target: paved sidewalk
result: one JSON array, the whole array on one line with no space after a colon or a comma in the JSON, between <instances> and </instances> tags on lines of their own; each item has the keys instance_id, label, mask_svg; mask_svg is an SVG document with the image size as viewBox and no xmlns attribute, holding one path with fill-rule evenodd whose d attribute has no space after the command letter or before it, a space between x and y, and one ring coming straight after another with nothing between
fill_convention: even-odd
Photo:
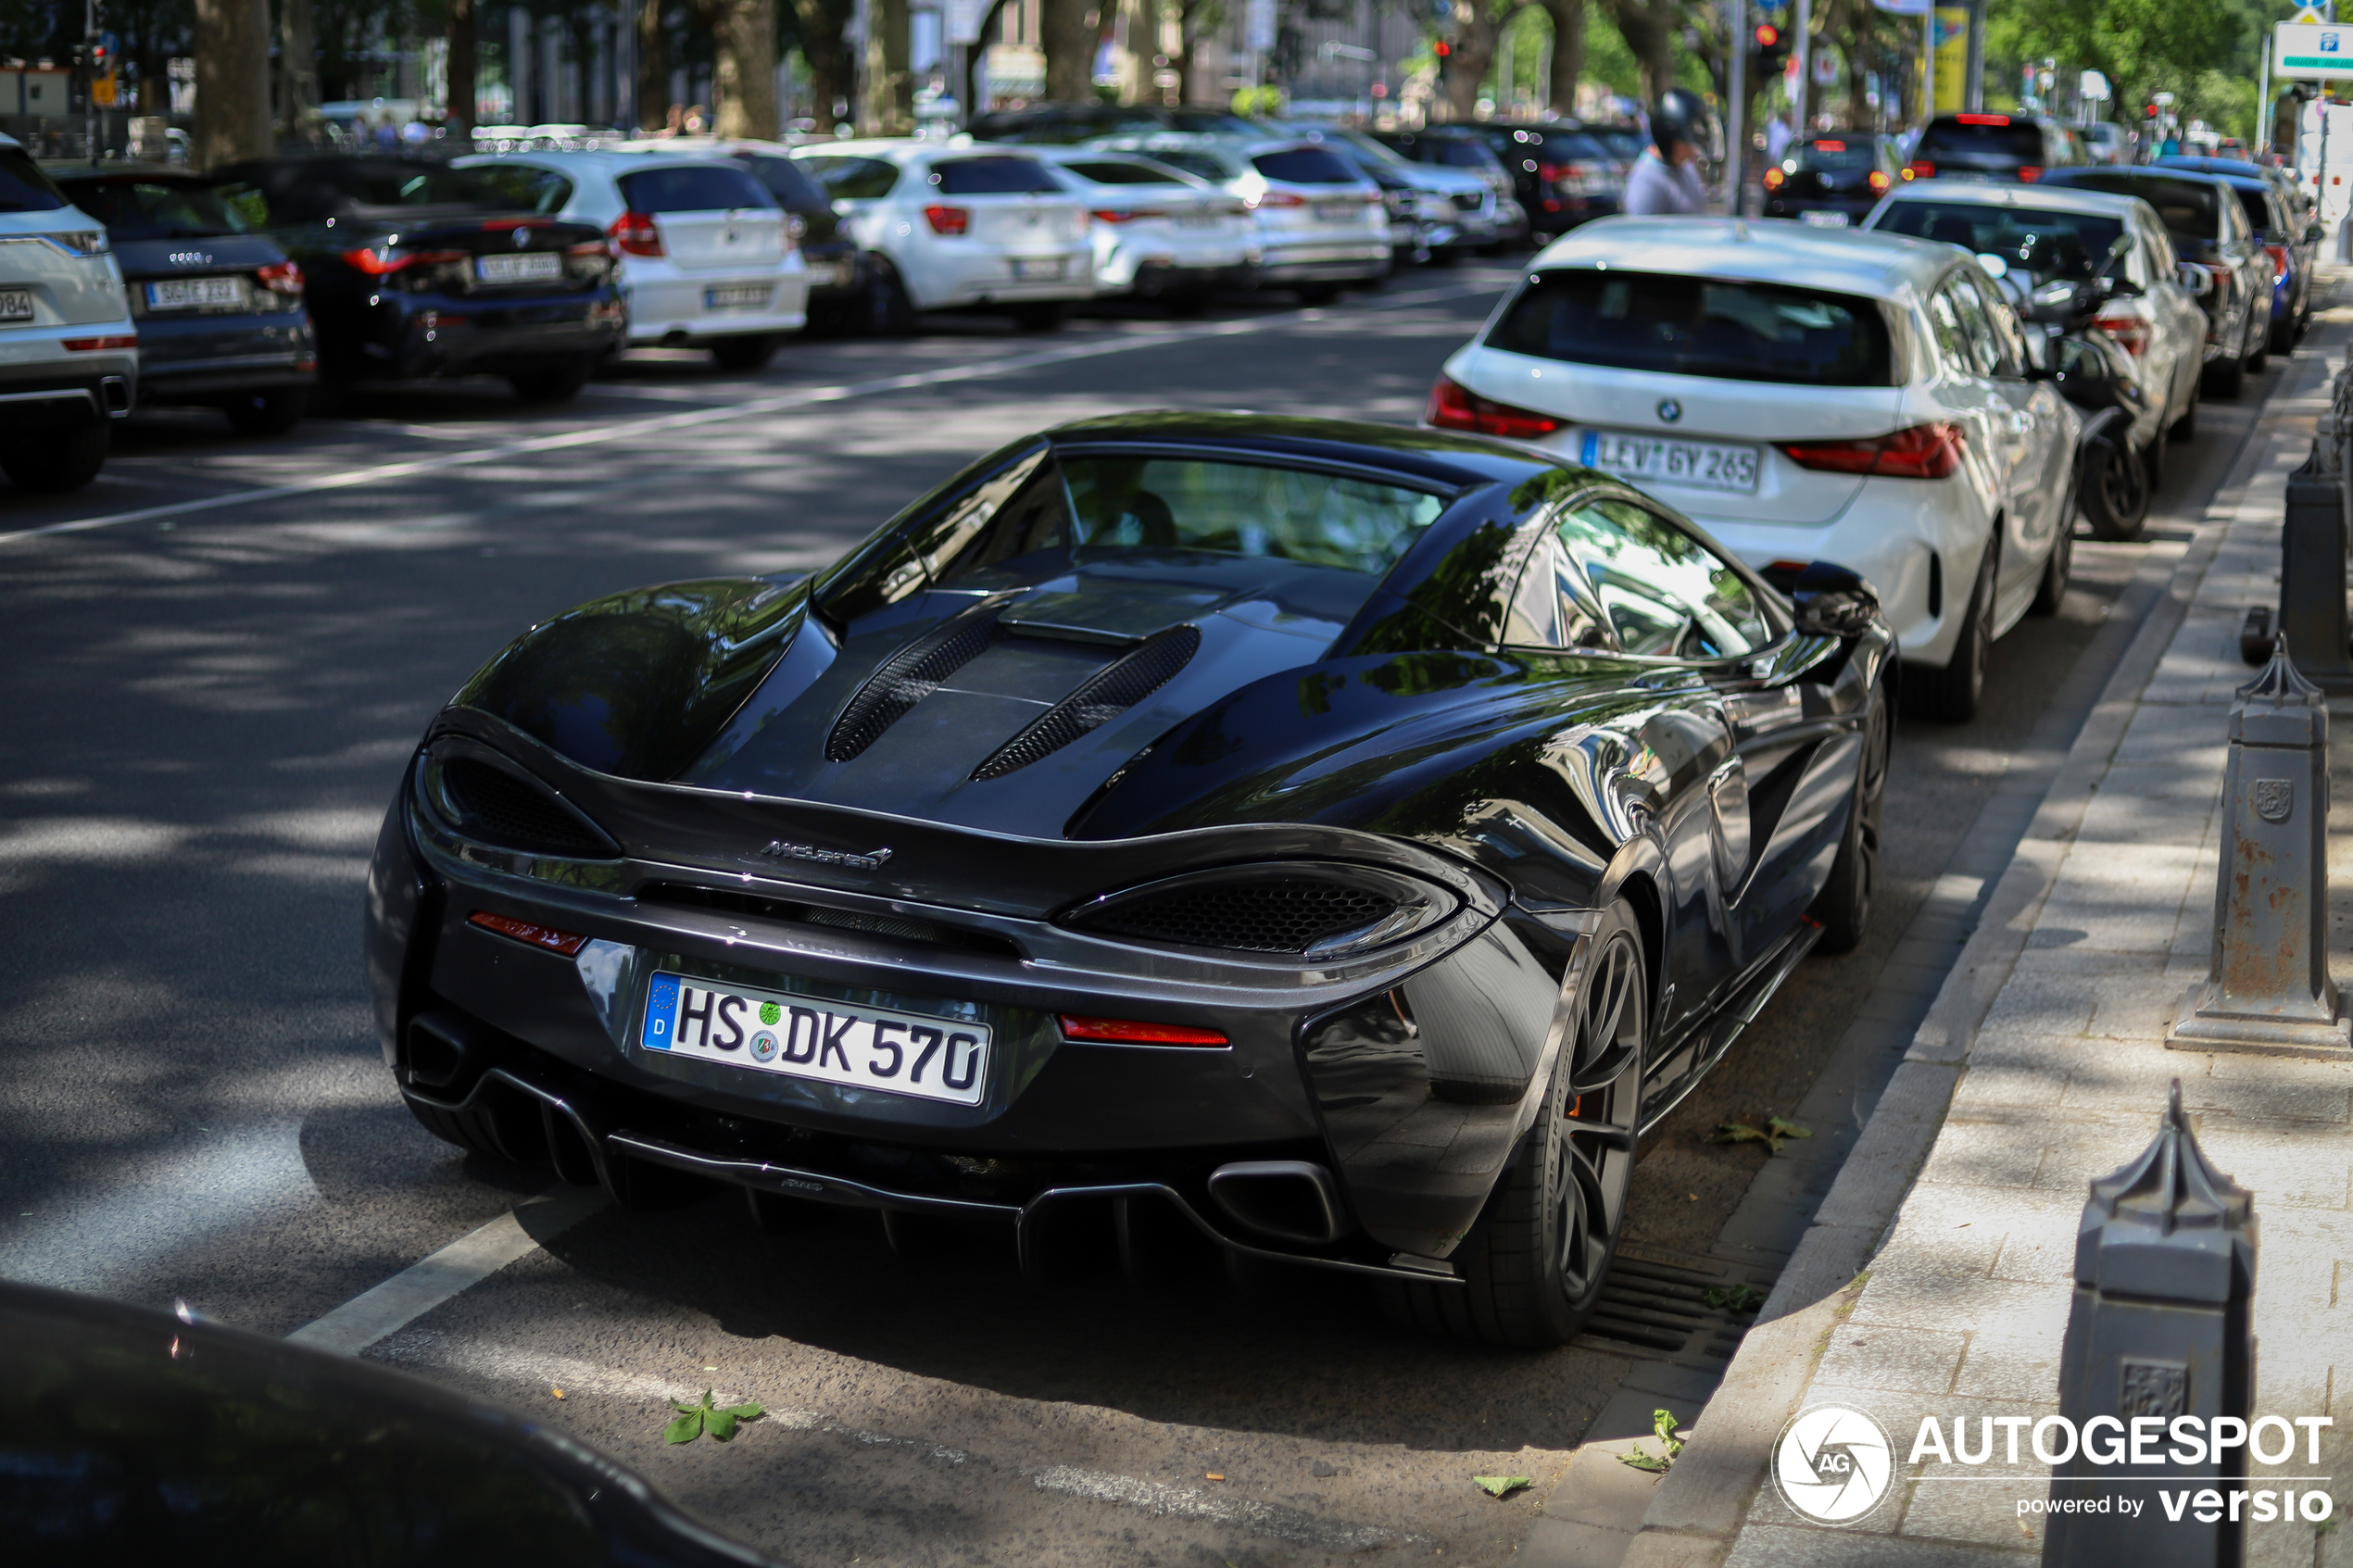
<instances>
[{"instance_id":1,"label":"paved sidewalk","mask_svg":"<svg viewBox=\"0 0 2353 1568\"><path fill-rule=\"evenodd\" d=\"M2353 1365L2353 1064L2162 1048L2172 1004L2208 963L2228 703L2252 672L2238 659L2237 631L2247 606L2275 602L2285 475L2305 458L2344 332L2318 332L2259 426L2248 455L2182 552L2171 613L2154 613L2074 745L1954 972L1717 1394L1621 1561L1636 1565L1888 1564L1923 1568L2032 1562L2042 1529L2017 1503L2046 1495L2047 1466L1904 1464L1920 1419L2053 1414L2076 1230L2089 1179L2119 1167L2149 1142L2175 1076L2208 1157L2254 1193L2260 1228L2256 1411L2337 1417L2318 1465L2253 1466L2254 1474L2331 1474L2353 1444L2353 1403L2334 1385ZM1841 1529L1815 1527L1787 1509L1766 1479L1766 1457L1783 1423L1801 1409L1837 1402L1872 1412L1896 1441L1897 1486L1864 1522ZM2249 1564L2353 1564L2353 1534L2299 1523L2248 1526ZM2340 805L2331 827L2333 951L2344 960L2353 916L2353 810ZM2336 704L2331 773L2353 779L2353 704Z\"/></svg>"}]
</instances>

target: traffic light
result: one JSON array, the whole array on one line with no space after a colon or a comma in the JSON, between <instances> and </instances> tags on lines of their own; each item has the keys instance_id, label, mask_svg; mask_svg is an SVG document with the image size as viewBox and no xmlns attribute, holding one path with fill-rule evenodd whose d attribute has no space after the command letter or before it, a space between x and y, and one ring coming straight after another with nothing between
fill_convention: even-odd
<instances>
[{"instance_id":1,"label":"traffic light","mask_svg":"<svg viewBox=\"0 0 2353 1568\"><path fill-rule=\"evenodd\" d=\"M1438 83L1442 87L1446 82L1453 51L1453 44L1442 38L1434 42L1433 48L1436 60L1436 75Z\"/></svg>"},{"instance_id":2,"label":"traffic light","mask_svg":"<svg viewBox=\"0 0 2353 1568\"><path fill-rule=\"evenodd\" d=\"M1791 51L1791 44L1780 26L1768 21L1760 21L1755 27L1753 32L1754 53L1756 79L1759 82L1784 72Z\"/></svg>"},{"instance_id":3,"label":"traffic light","mask_svg":"<svg viewBox=\"0 0 2353 1568\"><path fill-rule=\"evenodd\" d=\"M2159 106L2152 101L2145 106L2145 118L2155 120L2159 115Z\"/></svg>"}]
</instances>

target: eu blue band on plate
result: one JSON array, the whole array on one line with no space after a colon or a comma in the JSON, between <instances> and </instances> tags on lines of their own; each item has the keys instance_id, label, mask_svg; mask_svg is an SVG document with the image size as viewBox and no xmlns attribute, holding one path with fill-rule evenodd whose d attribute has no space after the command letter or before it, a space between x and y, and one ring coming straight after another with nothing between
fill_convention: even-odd
<instances>
[{"instance_id":1,"label":"eu blue band on plate","mask_svg":"<svg viewBox=\"0 0 2353 1568\"><path fill-rule=\"evenodd\" d=\"M679 985L675 980L666 976L658 976L650 988L648 1002L640 1041L646 1049L668 1050L673 1036Z\"/></svg>"}]
</instances>

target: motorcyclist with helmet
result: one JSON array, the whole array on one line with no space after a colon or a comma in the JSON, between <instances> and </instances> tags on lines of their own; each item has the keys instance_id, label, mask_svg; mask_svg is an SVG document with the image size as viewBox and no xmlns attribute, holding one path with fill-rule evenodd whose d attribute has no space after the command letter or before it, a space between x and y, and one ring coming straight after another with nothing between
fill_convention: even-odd
<instances>
[{"instance_id":1,"label":"motorcyclist with helmet","mask_svg":"<svg viewBox=\"0 0 2353 1568\"><path fill-rule=\"evenodd\" d=\"M1716 140L1714 115L1701 96L1686 89L1673 88L1662 95L1651 112L1650 125L1653 145L1644 149L1628 177L1623 212L1634 216L1704 213L1706 197L1700 167L1706 147Z\"/></svg>"}]
</instances>

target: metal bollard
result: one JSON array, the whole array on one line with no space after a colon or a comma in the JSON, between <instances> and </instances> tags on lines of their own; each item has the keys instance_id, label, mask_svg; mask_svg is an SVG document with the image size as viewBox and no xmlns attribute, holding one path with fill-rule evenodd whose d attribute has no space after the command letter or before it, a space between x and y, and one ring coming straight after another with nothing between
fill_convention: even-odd
<instances>
[{"instance_id":1,"label":"metal bollard","mask_svg":"<svg viewBox=\"0 0 2353 1568\"><path fill-rule=\"evenodd\" d=\"M2249 1311L2258 1261L2258 1229L2249 1195L2205 1160L2184 1119L2177 1078L2157 1137L2140 1156L2107 1177L2094 1180L2082 1218L2074 1266L2075 1287L2062 1348L2059 1411L2090 1443L2086 1424L2105 1415L2120 1424L2119 1443L2130 1442L2135 1419L2158 1418L2167 1425L2141 1429L2163 1441L2173 1416L2198 1415L2208 1432L2219 1415L2247 1421L2252 1402L2253 1350ZM2042 1568L2224 1568L2243 1561L2243 1525L2233 1518L2169 1520L2150 1487L2110 1487L2108 1512L2097 1511L2098 1480L2159 1476L2170 1486L2198 1489L2246 1474L2244 1445L2201 1465L2095 1463L2078 1445L2072 1457L2054 1467L2051 1499L2095 1499L2092 1511L2050 1514L2044 1539ZM2139 1498L2145 1506L2133 1515L2113 1506L2118 1497Z\"/></svg>"},{"instance_id":2,"label":"metal bollard","mask_svg":"<svg viewBox=\"0 0 2353 1568\"><path fill-rule=\"evenodd\" d=\"M2310 457L2288 476L2282 545L2279 630L2285 633L2290 652L2307 679L2324 688L2353 690L2353 659L2348 659L2346 568L2347 545L2345 478L2334 463L2337 454L2334 432L2314 440Z\"/></svg>"},{"instance_id":3,"label":"metal bollard","mask_svg":"<svg viewBox=\"0 0 2353 1568\"><path fill-rule=\"evenodd\" d=\"M2328 711L2322 692L2300 675L2281 635L2270 664L2236 694L2229 720L2230 752L2224 784L2223 836L2209 976L2189 989L2178 1005L2164 1044L2173 1049L2334 1057L2353 1056L2353 1033L2327 968L2326 850Z\"/></svg>"}]
</instances>

